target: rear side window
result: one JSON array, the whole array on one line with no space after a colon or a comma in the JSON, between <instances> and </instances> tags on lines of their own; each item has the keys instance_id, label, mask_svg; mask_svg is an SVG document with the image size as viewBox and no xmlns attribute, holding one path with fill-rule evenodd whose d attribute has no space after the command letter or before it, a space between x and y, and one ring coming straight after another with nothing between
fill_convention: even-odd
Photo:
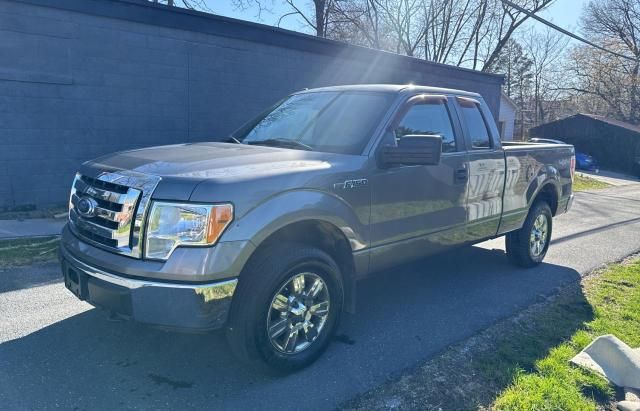
<instances>
[{"instance_id":1,"label":"rear side window","mask_svg":"<svg viewBox=\"0 0 640 411\"><path fill-rule=\"evenodd\" d=\"M462 118L466 125L471 139L471 145L473 149L484 149L491 148L491 140L489 131L485 120L480 110L478 103L474 100L462 98L458 98L462 114Z\"/></svg>"},{"instance_id":2,"label":"rear side window","mask_svg":"<svg viewBox=\"0 0 640 411\"><path fill-rule=\"evenodd\" d=\"M411 106L398 125L395 131L395 137L398 140L407 135L438 135L442 137L442 153L456 152L456 145L455 136L448 110L444 102L437 101L432 102L418 103Z\"/></svg>"}]
</instances>

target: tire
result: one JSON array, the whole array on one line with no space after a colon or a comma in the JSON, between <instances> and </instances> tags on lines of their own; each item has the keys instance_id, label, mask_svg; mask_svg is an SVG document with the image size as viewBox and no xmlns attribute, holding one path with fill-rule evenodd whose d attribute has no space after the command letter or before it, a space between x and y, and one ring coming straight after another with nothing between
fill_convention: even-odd
<instances>
[{"instance_id":1,"label":"tire","mask_svg":"<svg viewBox=\"0 0 640 411\"><path fill-rule=\"evenodd\" d=\"M511 262L521 267L530 268L539 265L544 259L548 250L552 233L552 212L546 201L537 201L533 205L521 229L511 232L506 235L506 252L508 257ZM546 230L539 224L546 220ZM540 242L543 235L543 243Z\"/></svg>"},{"instance_id":2,"label":"tire","mask_svg":"<svg viewBox=\"0 0 640 411\"><path fill-rule=\"evenodd\" d=\"M344 297L344 289L340 269L331 256L317 248L289 243L266 247L253 257L242 272L233 301L226 333L227 340L234 353L242 360L253 363L260 361L270 369L282 372L291 372L305 367L315 361L325 350L333 338L341 316ZM329 310L323 317L325 305ZM302 274L305 281L298 280ZM296 342L290 341L297 336ZM328 304L324 305L325 297Z\"/></svg>"}]
</instances>

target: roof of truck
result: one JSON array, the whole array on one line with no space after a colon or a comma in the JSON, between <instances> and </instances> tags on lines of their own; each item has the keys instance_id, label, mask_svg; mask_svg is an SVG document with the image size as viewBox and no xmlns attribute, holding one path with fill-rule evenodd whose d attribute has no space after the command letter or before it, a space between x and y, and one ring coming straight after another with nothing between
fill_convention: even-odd
<instances>
[{"instance_id":1,"label":"roof of truck","mask_svg":"<svg viewBox=\"0 0 640 411\"><path fill-rule=\"evenodd\" d=\"M453 89L406 84L402 85L398 84L359 84L355 85L348 85L334 86L301 90L299 93L325 91L361 91L384 92L401 92L407 90L428 93L452 95L457 95L475 97L479 97L481 96L477 93Z\"/></svg>"}]
</instances>

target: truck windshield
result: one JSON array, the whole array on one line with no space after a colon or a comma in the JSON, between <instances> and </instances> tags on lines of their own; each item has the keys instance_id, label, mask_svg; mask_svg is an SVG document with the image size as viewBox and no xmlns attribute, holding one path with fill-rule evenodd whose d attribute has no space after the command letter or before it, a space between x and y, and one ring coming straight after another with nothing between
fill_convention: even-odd
<instances>
[{"instance_id":1,"label":"truck windshield","mask_svg":"<svg viewBox=\"0 0 640 411\"><path fill-rule=\"evenodd\" d=\"M329 91L296 94L289 97L279 104L271 111L260 116L236 132L232 137L246 144L267 145L297 149L349 154L360 154L370 139L376 127L389 107L394 97L394 93L356 91Z\"/></svg>"}]
</instances>

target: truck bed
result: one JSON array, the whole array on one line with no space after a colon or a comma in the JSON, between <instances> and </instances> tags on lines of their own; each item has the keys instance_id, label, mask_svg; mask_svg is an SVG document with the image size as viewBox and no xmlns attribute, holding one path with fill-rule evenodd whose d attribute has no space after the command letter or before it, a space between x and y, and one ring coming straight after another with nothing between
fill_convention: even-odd
<instances>
[{"instance_id":1,"label":"truck bed","mask_svg":"<svg viewBox=\"0 0 640 411\"><path fill-rule=\"evenodd\" d=\"M566 144L534 143L522 142L503 142L502 146L504 151L506 168L506 175L503 199L503 215L500 231L502 233L519 228L525 219L534 194L538 193L540 182L551 181L556 190L557 204L552 204L553 212L559 214L565 212L571 195L572 178L571 173L571 160L574 155L574 146Z\"/></svg>"}]
</instances>

